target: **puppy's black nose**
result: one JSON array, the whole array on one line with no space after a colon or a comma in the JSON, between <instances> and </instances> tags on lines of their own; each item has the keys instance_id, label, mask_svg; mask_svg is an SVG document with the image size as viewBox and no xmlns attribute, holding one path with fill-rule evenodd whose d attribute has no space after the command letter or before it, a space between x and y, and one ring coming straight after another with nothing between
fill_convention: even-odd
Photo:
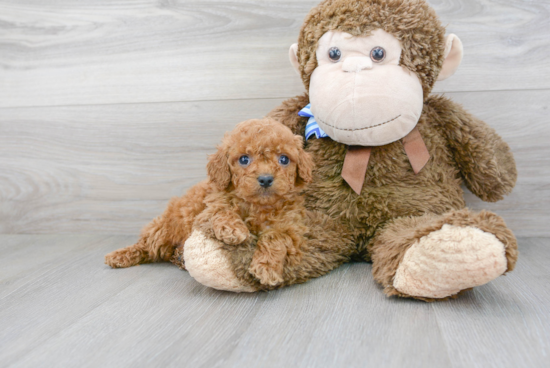
<instances>
[{"instance_id":1,"label":"puppy's black nose","mask_svg":"<svg viewBox=\"0 0 550 368\"><path fill-rule=\"evenodd\" d=\"M272 175L263 175L258 177L258 181L261 187L266 188L270 187L273 183L274 178L273 177Z\"/></svg>"}]
</instances>

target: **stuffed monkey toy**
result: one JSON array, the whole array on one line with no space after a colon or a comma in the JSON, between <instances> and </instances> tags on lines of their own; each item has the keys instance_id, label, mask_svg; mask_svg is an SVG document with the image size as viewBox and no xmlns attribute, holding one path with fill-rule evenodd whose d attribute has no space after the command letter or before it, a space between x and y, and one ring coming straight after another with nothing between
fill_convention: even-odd
<instances>
[{"instance_id":1,"label":"stuffed monkey toy","mask_svg":"<svg viewBox=\"0 0 550 368\"><path fill-rule=\"evenodd\" d=\"M516 239L500 217L488 211L475 213L465 208L461 183L484 201L496 202L512 191L517 177L515 162L509 147L486 123L470 115L459 105L444 97L429 95L434 83L449 77L456 71L462 58L462 45L458 36L447 35L436 14L424 0L329 0L323 2L307 16L297 43L290 48L290 60L301 77L308 94L287 101L270 113L297 133L307 135L307 151L312 153L317 165L313 183L305 192L307 207L343 220L354 239L357 254L373 263L374 279L382 285L386 294L423 299L440 299L455 295L463 290L484 284L514 268L518 256Z\"/></svg>"},{"instance_id":2,"label":"stuffed monkey toy","mask_svg":"<svg viewBox=\"0 0 550 368\"><path fill-rule=\"evenodd\" d=\"M484 284L513 269L518 256L516 239L501 217L487 211L476 213L465 208L462 184L483 200L493 202L502 199L515 185L517 174L514 159L509 147L492 128L446 97L430 95L435 82L452 76L462 60L462 43L456 35L445 36L445 30L433 9L423 0L326 0L313 9L306 18L297 43L290 48L290 59L308 93L288 100L268 114L305 138L305 147L316 163L312 183L304 191L306 206L320 225L313 226L300 263L285 266L284 281L277 287L305 281L322 275L350 260L371 261L374 278L386 294L432 301L455 296L462 291ZM183 265L198 282L218 289L247 292L272 288L262 284L248 271L255 244L227 245L196 230L184 245L174 244L180 251L174 262ZM331 227L323 227L322 223L331 220Z\"/></svg>"}]
</instances>

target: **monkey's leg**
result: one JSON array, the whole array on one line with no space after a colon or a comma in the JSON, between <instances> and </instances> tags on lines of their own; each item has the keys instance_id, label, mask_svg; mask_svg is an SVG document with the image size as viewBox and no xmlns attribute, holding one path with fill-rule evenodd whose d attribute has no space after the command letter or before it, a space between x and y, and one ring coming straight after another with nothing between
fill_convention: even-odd
<instances>
[{"instance_id":1,"label":"monkey's leg","mask_svg":"<svg viewBox=\"0 0 550 368\"><path fill-rule=\"evenodd\" d=\"M357 246L355 236L352 236L350 229L337 221L332 219L326 215L318 212L308 212L306 226L310 229L306 235L306 240L302 245L300 251L302 256L296 259L300 262L286 262L284 270L284 281L283 286L299 283L303 283L313 278L322 276L345 263L349 262L353 256L357 253Z\"/></svg>"},{"instance_id":2,"label":"monkey's leg","mask_svg":"<svg viewBox=\"0 0 550 368\"><path fill-rule=\"evenodd\" d=\"M137 264L164 261L169 261L172 257L176 247L183 244L190 235L194 219L205 207L203 203L208 190L207 183L203 182L194 186L182 197L172 198L163 214L144 227L141 233L140 238L136 244L115 251L110 253L105 256L105 263L114 268L121 268L133 266Z\"/></svg>"},{"instance_id":3,"label":"monkey's leg","mask_svg":"<svg viewBox=\"0 0 550 368\"><path fill-rule=\"evenodd\" d=\"M403 297L410 297L429 301L446 298L457 294L461 291L482 285L513 269L518 256L516 239L501 218L493 213L486 211L475 213L465 209L440 215L427 214L419 217L395 219L380 230L369 245L369 249L373 264L374 279L384 287L384 291L388 296L395 295Z\"/></svg>"},{"instance_id":4,"label":"monkey's leg","mask_svg":"<svg viewBox=\"0 0 550 368\"><path fill-rule=\"evenodd\" d=\"M306 240L300 248L301 256L299 262L286 262L283 271L283 282L275 286L261 284L259 280L249 271L256 248L256 240L251 236L245 243L234 246L226 245L212 236L207 236L202 232L195 230L185 244L184 251L185 265L191 276L204 285L217 289L238 292L249 292L272 289L297 283L303 283L310 279L324 275L351 259L351 257L357 250L356 244L348 233L348 229L325 215L318 213L308 213L307 222L308 231L306 235Z\"/></svg>"}]
</instances>

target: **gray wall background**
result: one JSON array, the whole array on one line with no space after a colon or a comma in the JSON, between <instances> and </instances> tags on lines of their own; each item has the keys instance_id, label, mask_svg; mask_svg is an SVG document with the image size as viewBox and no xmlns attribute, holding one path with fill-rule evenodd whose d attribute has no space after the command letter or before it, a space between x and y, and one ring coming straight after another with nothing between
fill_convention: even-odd
<instances>
[{"instance_id":1,"label":"gray wall background","mask_svg":"<svg viewBox=\"0 0 550 368\"><path fill-rule=\"evenodd\" d=\"M0 233L78 233L137 234L141 227L162 211L169 197L180 195L205 176L206 158L226 131L242 120L263 116L284 99L304 92L302 84L288 62L288 48L296 39L304 16L318 1L290 0L286 1L84 0L0 0ZM550 2L543 0L430 0L450 33L456 33L464 42L465 58L459 71L449 80L439 83L434 91L448 95L497 129L512 147L519 169L519 182L513 194L497 204L486 204L467 193L468 205L475 209L488 208L502 215L518 236L550 236L550 117Z\"/></svg>"}]
</instances>

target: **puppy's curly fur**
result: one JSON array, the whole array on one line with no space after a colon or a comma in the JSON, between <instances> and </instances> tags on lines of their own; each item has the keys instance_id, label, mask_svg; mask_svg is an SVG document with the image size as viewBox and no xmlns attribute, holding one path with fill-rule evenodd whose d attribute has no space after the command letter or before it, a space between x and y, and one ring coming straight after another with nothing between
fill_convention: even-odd
<instances>
[{"instance_id":1,"label":"puppy's curly fur","mask_svg":"<svg viewBox=\"0 0 550 368\"><path fill-rule=\"evenodd\" d=\"M155 219L143 229L140 240L135 244L108 254L104 262L114 268L134 266L140 263L171 260L176 250L176 257L182 254L184 243L194 229L198 229L229 245L237 245L251 239L257 242L249 270L262 284L274 286L283 282L283 266L298 264L301 259L301 249L307 230L305 223L306 214L303 198L298 194L304 185L312 181L313 159L303 149L303 137L293 135L289 128L272 119L242 121L230 134L225 136L216 153L210 156L207 168L209 179L191 188L185 196L172 199L163 215ZM266 179L272 180L272 184L262 186L260 182ZM240 161L244 155L249 159Z\"/></svg>"}]
</instances>

